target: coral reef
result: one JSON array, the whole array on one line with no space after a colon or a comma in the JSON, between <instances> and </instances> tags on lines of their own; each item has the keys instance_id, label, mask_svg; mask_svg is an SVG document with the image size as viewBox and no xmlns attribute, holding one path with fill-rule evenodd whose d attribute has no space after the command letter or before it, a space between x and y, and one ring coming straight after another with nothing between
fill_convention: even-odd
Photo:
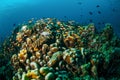
<instances>
[{"instance_id":1,"label":"coral reef","mask_svg":"<svg viewBox=\"0 0 120 80\"><path fill-rule=\"evenodd\" d=\"M95 27L93 23L90 24L86 26L82 26L71 21L65 22L63 22L53 18L44 18L46 19L41 19L36 21L36 22L30 24L26 24L21 26L15 30L14 31L12 35L13 36L9 42L11 43L8 45L13 47L8 51L12 54L10 55L11 61L10 65L11 64L13 68L13 80L88 80L92 79L93 80L104 79L108 79L109 75L112 78L116 77L119 78L120 74L120 72L119 74L120 69L117 64L120 63L120 38L116 36L110 24L106 24L104 29L102 31L98 32ZM6 49L7 45L4 45L4 49Z\"/></svg>"}]
</instances>

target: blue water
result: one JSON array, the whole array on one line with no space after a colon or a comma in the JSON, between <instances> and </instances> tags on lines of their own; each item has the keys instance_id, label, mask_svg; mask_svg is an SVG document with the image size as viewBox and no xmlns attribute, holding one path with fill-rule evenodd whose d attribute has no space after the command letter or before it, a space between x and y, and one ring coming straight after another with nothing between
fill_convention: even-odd
<instances>
[{"instance_id":1,"label":"blue water","mask_svg":"<svg viewBox=\"0 0 120 80\"><path fill-rule=\"evenodd\" d=\"M89 23L92 21L98 29L102 29L104 27L104 23L110 23L112 24L115 31L119 36L120 34L120 5L120 0L0 0L0 38L2 38L6 37L11 34L12 31L16 25L21 24L26 22L32 18L38 19L41 18L46 17L57 18L61 20L76 20L74 21L81 23L79 24L84 24L84 25Z\"/></svg>"}]
</instances>

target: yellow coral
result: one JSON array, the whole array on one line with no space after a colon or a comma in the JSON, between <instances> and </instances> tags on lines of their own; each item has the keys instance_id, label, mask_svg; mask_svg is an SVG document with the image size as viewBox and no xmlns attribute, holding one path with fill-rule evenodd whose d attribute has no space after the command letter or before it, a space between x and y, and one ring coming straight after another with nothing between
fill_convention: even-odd
<instances>
[{"instance_id":1,"label":"yellow coral","mask_svg":"<svg viewBox=\"0 0 120 80\"><path fill-rule=\"evenodd\" d=\"M22 49L18 55L18 57L20 61L20 62L24 62L26 60L27 56L27 50L26 49Z\"/></svg>"},{"instance_id":2,"label":"yellow coral","mask_svg":"<svg viewBox=\"0 0 120 80\"><path fill-rule=\"evenodd\" d=\"M26 49L22 49L21 51L20 49L20 53L27 53L27 50Z\"/></svg>"},{"instance_id":3,"label":"yellow coral","mask_svg":"<svg viewBox=\"0 0 120 80\"><path fill-rule=\"evenodd\" d=\"M39 50L39 49L35 47L34 50L35 52Z\"/></svg>"},{"instance_id":4,"label":"yellow coral","mask_svg":"<svg viewBox=\"0 0 120 80\"><path fill-rule=\"evenodd\" d=\"M34 72L29 72L25 75L28 77L34 79L38 79L40 77Z\"/></svg>"}]
</instances>

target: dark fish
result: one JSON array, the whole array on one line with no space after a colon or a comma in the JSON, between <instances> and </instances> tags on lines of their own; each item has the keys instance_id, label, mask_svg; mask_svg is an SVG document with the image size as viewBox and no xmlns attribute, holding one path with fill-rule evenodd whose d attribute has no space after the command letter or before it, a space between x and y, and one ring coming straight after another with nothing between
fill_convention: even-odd
<instances>
[{"instance_id":1,"label":"dark fish","mask_svg":"<svg viewBox=\"0 0 120 80\"><path fill-rule=\"evenodd\" d=\"M64 16L64 18L67 18L67 16Z\"/></svg>"},{"instance_id":2,"label":"dark fish","mask_svg":"<svg viewBox=\"0 0 120 80\"><path fill-rule=\"evenodd\" d=\"M92 18L91 20L90 18L89 22L93 22Z\"/></svg>"},{"instance_id":3,"label":"dark fish","mask_svg":"<svg viewBox=\"0 0 120 80\"><path fill-rule=\"evenodd\" d=\"M98 14L101 14L101 11L98 11Z\"/></svg>"},{"instance_id":4,"label":"dark fish","mask_svg":"<svg viewBox=\"0 0 120 80\"><path fill-rule=\"evenodd\" d=\"M101 25L100 21L99 23L98 21L98 25Z\"/></svg>"},{"instance_id":5,"label":"dark fish","mask_svg":"<svg viewBox=\"0 0 120 80\"><path fill-rule=\"evenodd\" d=\"M14 26L16 26L15 22L13 25Z\"/></svg>"},{"instance_id":6,"label":"dark fish","mask_svg":"<svg viewBox=\"0 0 120 80\"><path fill-rule=\"evenodd\" d=\"M97 8L101 6L97 5L96 8L97 6Z\"/></svg>"},{"instance_id":7,"label":"dark fish","mask_svg":"<svg viewBox=\"0 0 120 80\"><path fill-rule=\"evenodd\" d=\"M80 15L81 19L83 16L84 15Z\"/></svg>"},{"instance_id":8,"label":"dark fish","mask_svg":"<svg viewBox=\"0 0 120 80\"><path fill-rule=\"evenodd\" d=\"M114 7L112 10L114 13L116 11Z\"/></svg>"},{"instance_id":9,"label":"dark fish","mask_svg":"<svg viewBox=\"0 0 120 80\"><path fill-rule=\"evenodd\" d=\"M83 4L81 3L83 2L78 2L79 5Z\"/></svg>"},{"instance_id":10,"label":"dark fish","mask_svg":"<svg viewBox=\"0 0 120 80\"><path fill-rule=\"evenodd\" d=\"M94 14L90 11L89 14L92 15Z\"/></svg>"},{"instance_id":11,"label":"dark fish","mask_svg":"<svg viewBox=\"0 0 120 80\"><path fill-rule=\"evenodd\" d=\"M105 24L105 22L102 22L102 24Z\"/></svg>"}]
</instances>

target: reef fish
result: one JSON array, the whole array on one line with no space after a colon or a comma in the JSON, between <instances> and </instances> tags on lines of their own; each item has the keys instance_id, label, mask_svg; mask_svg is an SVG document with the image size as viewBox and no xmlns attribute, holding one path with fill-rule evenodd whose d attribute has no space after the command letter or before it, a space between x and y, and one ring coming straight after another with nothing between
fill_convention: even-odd
<instances>
[{"instance_id":1,"label":"reef fish","mask_svg":"<svg viewBox=\"0 0 120 80\"><path fill-rule=\"evenodd\" d=\"M89 14L92 15L93 15L93 12L90 11Z\"/></svg>"}]
</instances>

